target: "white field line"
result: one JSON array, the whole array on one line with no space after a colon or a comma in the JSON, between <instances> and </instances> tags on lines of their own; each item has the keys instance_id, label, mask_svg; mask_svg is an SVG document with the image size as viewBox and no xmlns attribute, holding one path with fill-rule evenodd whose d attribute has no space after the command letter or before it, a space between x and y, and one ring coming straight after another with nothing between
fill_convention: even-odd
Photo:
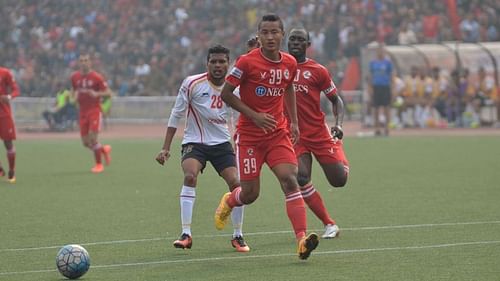
<instances>
[{"instance_id":1,"label":"white field line","mask_svg":"<svg viewBox=\"0 0 500 281\"><path fill-rule=\"evenodd\" d=\"M202 258L174 260L164 260L147 262L114 264L102 265L94 265L90 267L93 269L101 269L125 267L144 266L167 264L186 263L203 262L207 262L227 260L256 259L296 256L296 253L283 253L279 254L257 255L241 255L237 256ZM436 244L432 245L412 246L396 247L376 248L354 249L349 249L330 251L315 251L312 255L324 255L347 254L366 253L388 251L418 250L455 247L468 246L479 246L495 244L500 244L500 240L496 240L492 241L476 241L456 243ZM5 276L41 273L56 272L56 269L46 269L44 270L21 271L13 272L0 272L0 276Z\"/></svg>"},{"instance_id":2,"label":"white field line","mask_svg":"<svg viewBox=\"0 0 500 281\"><path fill-rule=\"evenodd\" d=\"M437 227L456 226L491 224L500 224L500 221L481 221L479 222L465 222L445 223L425 224L403 225L381 226L356 227L348 228L341 228L341 231L353 231L376 230L404 229L413 228ZM83 246L102 245L134 243L170 240L178 237L161 237L153 238L135 239L119 240L105 241L78 243ZM52 249L58 249L64 245L53 245L51 246L46 246L22 248L14 248L0 249L0 253L5 252L15 252L39 250ZM245 236L271 235L278 234L288 234L293 232L291 231L276 231L245 233ZM222 234L197 235L196 238L203 238L226 237L232 235L227 233ZM313 229L310 231L321 231L324 229Z\"/></svg>"}]
</instances>

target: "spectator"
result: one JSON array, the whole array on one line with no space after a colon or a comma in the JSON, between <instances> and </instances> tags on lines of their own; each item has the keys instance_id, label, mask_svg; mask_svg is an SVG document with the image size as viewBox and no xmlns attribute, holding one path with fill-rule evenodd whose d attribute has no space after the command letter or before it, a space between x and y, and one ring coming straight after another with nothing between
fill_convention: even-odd
<instances>
[{"instance_id":1,"label":"spectator","mask_svg":"<svg viewBox=\"0 0 500 281\"><path fill-rule=\"evenodd\" d=\"M460 27L462 38L464 42L478 42L480 37L480 27L479 23L475 20L473 12L469 12L464 20L460 23Z\"/></svg>"},{"instance_id":2,"label":"spectator","mask_svg":"<svg viewBox=\"0 0 500 281\"><path fill-rule=\"evenodd\" d=\"M436 43L438 42L438 38L440 25L440 18L439 14L431 12L433 11L429 8L425 10L425 13L422 18L422 30L423 42L426 43Z\"/></svg>"},{"instance_id":3,"label":"spectator","mask_svg":"<svg viewBox=\"0 0 500 281\"><path fill-rule=\"evenodd\" d=\"M462 110L463 99L464 93L459 70L452 71L450 80L448 84L448 90L447 88L448 95L446 101L446 111L448 123L448 126L455 127L463 127Z\"/></svg>"},{"instance_id":4,"label":"spectator","mask_svg":"<svg viewBox=\"0 0 500 281\"><path fill-rule=\"evenodd\" d=\"M43 118L45 119L51 131L64 131L67 129L73 128L73 124L76 120L76 115L77 111L75 101L71 99L70 92L67 88L62 87L62 83L58 82L57 87L61 90L56 93L54 106L50 109L47 110L42 113Z\"/></svg>"},{"instance_id":5,"label":"spectator","mask_svg":"<svg viewBox=\"0 0 500 281\"><path fill-rule=\"evenodd\" d=\"M409 45L417 43L417 39L416 35L413 30L409 29L408 28L408 24L405 20L401 25L398 36L398 43L401 45Z\"/></svg>"},{"instance_id":6,"label":"spectator","mask_svg":"<svg viewBox=\"0 0 500 281\"><path fill-rule=\"evenodd\" d=\"M16 77L24 96L44 96L58 91L54 84L59 78L68 76L75 67L77 59L82 52L90 53L95 57L100 54L101 65L93 64L115 83L115 89L121 89L120 95L143 95L150 87L148 79L142 79L153 72L152 57L156 57L159 63L158 70L167 78L164 82L164 90L151 92L156 95L173 94L186 74L203 71L204 50L216 42L224 42L237 55L245 52L245 41L253 32L256 21L263 13L284 6L282 17L286 28L300 19L313 35L315 49L314 54L319 63L327 65L333 60L342 61L349 56L352 44L349 40L353 33L358 50L365 45L376 40L389 44L398 43L400 30L396 28L407 22L408 32L415 34L416 40L402 39L402 43L433 43L460 39L453 33L447 10L449 1L413 1L409 0L351 1L335 1L313 0L308 2L279 0L271 2L262 0L240 1L196 1L100 0L70 1L45 0L29 1L3 0L0 6L0 16L3 20L0 30L0 62L10 68ZM492 41L499 39L498 1L456 1L457 11L471 11L462 22L465 42ZM145 62L140 64L138 77L134 73L141 57ZM338 73L331 73L337 77L344 69L338 66ZM233 13L235 9L242 13Z\"/></svg>"}]
</instances>

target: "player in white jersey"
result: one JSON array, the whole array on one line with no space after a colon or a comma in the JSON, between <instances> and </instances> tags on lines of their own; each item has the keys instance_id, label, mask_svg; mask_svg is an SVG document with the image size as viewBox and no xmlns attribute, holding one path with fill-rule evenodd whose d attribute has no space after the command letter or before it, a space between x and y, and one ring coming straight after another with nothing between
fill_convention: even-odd
<instances>
[{"instance_id":1,"label":"player in white jersey","mask_svg":"<svg viewBox=\"0 0 500 281\"><path fill-rule=\"evenodd\" d=\"M209 48L207 58L207 72L187 77L183 82L179 90L174 108L172 110L169 120L162 149L156 157L156 161L162 165L169 159L171 143L176 132L180 119L186 116L186 121L182 146L182 167L184 175L184 182L180 194L182 233L180 238L173 243L175 248L190 249L192 245L192 236L191 231L192 215L196 194L197 177L204 169L208 160L225 181L231 191L240 185L234 151L230 142L230 136L227 123L228 117L228 108L221 98L220 93L229 65L229 50L221 45L217 45ZM232 246L239 252L248 252L250 249L244 240L242 235L243 207L232 213L232 219L234 230L233 237L231 241Z\"/></svg>"}]
</instances>

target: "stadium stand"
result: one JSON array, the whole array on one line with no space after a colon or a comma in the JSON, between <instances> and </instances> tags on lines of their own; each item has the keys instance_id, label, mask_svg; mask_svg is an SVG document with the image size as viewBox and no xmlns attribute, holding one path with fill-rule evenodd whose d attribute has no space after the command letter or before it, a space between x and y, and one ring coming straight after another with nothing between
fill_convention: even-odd
<instances>
[{"instance_id":1,"label":"stadium stand","mask_svg":"<svg viewBox=\"0 0 500 281\"><path fill-rule=\"evenodd\" d=\"M218 42L225 44L232 50L233 58L244 52L244 42L255 32L254 28L259 16L266 12L276 12L284 19L287 27L301 23L310 30L313 43L310 55L321 63L329 66L340 84L351 58L359 56L360 48L374 41L382 41L390 45L401 43L433 43L464 38L468 42L498 40L499 22L496 17L500 9L500 1L492 0L455 0L437 1L383 0L289 1L282 0L274 1L257 0L245 1L213 0L202 1L166 0L104 0L70 1L44 0L34 1L3 0L0 9L0 16L3 20L0 30L0 63L14 70L24 96L45 96L56 91L56 79L69 76L81 49L90 50L96 58L95 68L106 74L112 86L120 96L137 95L174 95L181 79L189 73L200 72L204 67L204 51L208 45Z\"/></svg>"},{"instance_id":2,"label":"stadium stand","mask_svg":"<svg viewBox=\"0 0 500 281\"><path fill-rule=\"evenodd\" d=\"M263 13L276 12L283 18L287 30L293 27L303 25L309 30L312 42L308 55L329 68L337 84L345 91L360 91L363 87L365 54L369 54L370 46L377 42L382 42L389 46L408 46L421 53L418 46L424 44L438 44L447 48L446 42L455 41L471 44L498 41L500 22L496 16L500 11L500 0L453 0L431 1L391 0L315 0L311 1L261 0L234 1L224 0L189 1L181 0L88 0L84 1L30 0L4 0L0 6L0 16L3 20L0 30L0 64L12 69L21 88L23 97L46 97L57 91L57 81L64 79L75 69L79 53L84 50L93 54L93 67L105 75L111 87L119 97L136 96L174 96L182 78L189 74L203 71L205 67L204 49L213 44L222 43L231 49L233 59L245 52L245 41L255 34L256 23ZM401 76L407 75L411 64L396 63L399 67L397 74ZM497 66L493 65L487 71L498 80ZM420 66L430 72L432 64L420 62ZM476 66L469 69L472 78L478 77ZM346 96L348 101L353 98Z\"/></svg>"}]
</instances>

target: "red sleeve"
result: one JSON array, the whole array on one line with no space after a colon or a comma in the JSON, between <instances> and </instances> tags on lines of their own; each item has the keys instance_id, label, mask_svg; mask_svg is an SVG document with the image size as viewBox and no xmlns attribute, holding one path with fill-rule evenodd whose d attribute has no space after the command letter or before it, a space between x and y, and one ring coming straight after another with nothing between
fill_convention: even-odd
<instances>
[{"instance_id":1,"label":"red sleeve","mask_svg":"<svg viewBox=\"0 0 500 281\"><path fill-rule=\"evenodd\" d=\"M71 82L71 83L73 90L76 90L76 73L73 73L70 78Z\"/></svg>"},{"instance_id":2,"label":"red sleeve","mask_svg":"<svg viewBox=\"0 0 500 281\"><path fill-rule=\"evenodd\" d=\"M244 78L246 74L247 65L247 61L246 56L241 56L235 64L226 78L226 81L230 84L236 87L240 85L241 82Z\"/></svg>"},{"instance_id":3,"label":"red sleeve","mask_svg":"<svg viewBox=\"0 0 500 281\"><path fill-rule=\"evenodd\" d=\"M96 73L95 78L96 86L96 90L99 91L105 91L108 87L106 82L102 76Z\"/></svg>"},{"instance_id":4,"label":"red sleeve","mask_svg":"<svg viewBox=\"0 0 500 281\"><path fill-rule=\"evenodd\" d=\"M13 76L10 71L7 71L7 83L11 91L10 94L12 98L16 97L20 95L20 92L17 84Z\"/></svg>"},{"instance_id":5,"label":"red sleeve","mask_svg":"<svg viewBox=\"0 0 500 281\"><path fill-rule=\"evenodd\" d=\"M321 79L320 84L320 90L327 96L333 96L337 94L337 88L335 84L331 78L331 76L329 72L326 68L322 67L320 70L321 76L320 74Z\"/></svg>"}]
</instances>

